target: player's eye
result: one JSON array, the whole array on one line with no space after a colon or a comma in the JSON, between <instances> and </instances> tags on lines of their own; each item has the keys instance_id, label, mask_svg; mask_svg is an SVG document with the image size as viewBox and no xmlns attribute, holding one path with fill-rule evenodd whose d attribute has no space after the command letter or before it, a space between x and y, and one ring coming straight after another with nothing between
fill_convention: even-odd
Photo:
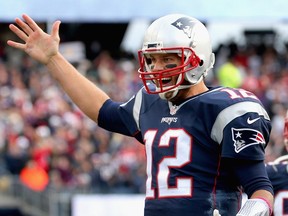
<instances>
[{"instance_id":1,"label":"player's eye","mask_svg":"<svg viewBox=\"0 0 288 216\"><path fill-rule=\"evenodd\" d=\"M152 64L152 59L147 57L145 57L145 60L148 65Z\"/></svg>"}]
</instances>

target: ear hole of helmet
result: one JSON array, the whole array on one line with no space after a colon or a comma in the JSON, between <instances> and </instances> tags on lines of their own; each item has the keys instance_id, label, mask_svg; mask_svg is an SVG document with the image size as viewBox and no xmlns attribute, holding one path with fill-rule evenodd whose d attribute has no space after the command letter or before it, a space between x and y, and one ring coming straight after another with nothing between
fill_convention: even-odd
<instances>
[{"instance_id":1,"label":"ear hole of helmet","mask_svg":"<svg viewBox=\"0 0 288 216\"><path fill-rule=\"evenodd\" d=\"M201 59L199 63L199 66L202 66L204 63L205 62Z\"/></svg>"}]
</instances>

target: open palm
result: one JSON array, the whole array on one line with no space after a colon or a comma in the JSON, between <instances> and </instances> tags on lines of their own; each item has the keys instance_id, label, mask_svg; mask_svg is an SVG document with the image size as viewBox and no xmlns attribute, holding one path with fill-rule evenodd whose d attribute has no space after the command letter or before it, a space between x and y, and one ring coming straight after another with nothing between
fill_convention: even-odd
<instances>
[{"instance_id":1,"label":"open palm","mask_svg":"<svg viewBox=\"0 0 288 216\"><path fill-rule=\"evenodd\" d=\"M30 56L36 60L44 64L47 64L51 58L58 53L60 39L59 35L59 31L60 21L55 21L53 25L51 34L45 33L29 16L25 14L22 16L23 20L16 18L15 21L17 25L11 24L10 23L9 27L19 38L26 43L21 43L14 41L10 40L6 41L9 46L22 50L23 50Z\"/></svg>"}]
</instances>

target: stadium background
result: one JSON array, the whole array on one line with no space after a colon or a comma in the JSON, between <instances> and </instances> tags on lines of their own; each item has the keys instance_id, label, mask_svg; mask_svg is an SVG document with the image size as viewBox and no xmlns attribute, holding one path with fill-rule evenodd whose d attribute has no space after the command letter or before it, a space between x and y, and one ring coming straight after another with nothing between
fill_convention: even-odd
<instances>
[{"instance_id":1,"label":"stadium background","mask_svg":"<svg viewBox=\"0 0 288 216\"><path fill-rule=\"evenodd\" d=\"M6 1L0 0L0 156L0 216L71 216L85 215L110 216L115 214L112 209L117 210L118 215L141 215L144 201L145 179L145 158L143 146L132 139L104 131L88 119L78 110L50 77L45 69L22 53L6 46L6 39L13 37L7 25L23 13L27 13L41 24L42 28L49 31L52 23L56 18L62 20L60 31L61 43L61 51L79 70L107 92L114 99L120 101L126 100L142 85L136 74L138 64L135 55L141 44L143 32L152 20L164 14L173 12L186 13L196 17L205 23L211 34L216 60L216 66L207 78L207 82L212 85L222 84L245 88L255 93L262 101L271 116L273 127L270 144L267 150L267 161L271 161L283 153L282 133L285 111L288 107L288 67L287 62L288 16L286 10L288 3L284 0L273 2L265 0L233 2L224 0L218 1L168 1L157 0L153 1L109 0L109 2L86 0L41 1L37 0L21 1L12 0Z\"/></svg>"}]
</instances>

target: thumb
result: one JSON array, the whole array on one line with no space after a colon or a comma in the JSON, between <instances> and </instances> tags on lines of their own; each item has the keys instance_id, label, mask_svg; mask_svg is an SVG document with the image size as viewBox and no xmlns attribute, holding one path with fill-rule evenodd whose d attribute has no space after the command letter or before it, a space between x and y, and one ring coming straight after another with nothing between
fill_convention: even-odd
<instances>
[{"instance_id":1,"label":"thumb","mask_svg":"<svg viewBox=\"0 0 288 216\"><path fill-rule=\"evenodd\" d=\"M52 37L59 37L59 30L61 22L61 21L58 20L54 22L52 28L52 32L51 33Z\"/></svg>"}]
</instances>

